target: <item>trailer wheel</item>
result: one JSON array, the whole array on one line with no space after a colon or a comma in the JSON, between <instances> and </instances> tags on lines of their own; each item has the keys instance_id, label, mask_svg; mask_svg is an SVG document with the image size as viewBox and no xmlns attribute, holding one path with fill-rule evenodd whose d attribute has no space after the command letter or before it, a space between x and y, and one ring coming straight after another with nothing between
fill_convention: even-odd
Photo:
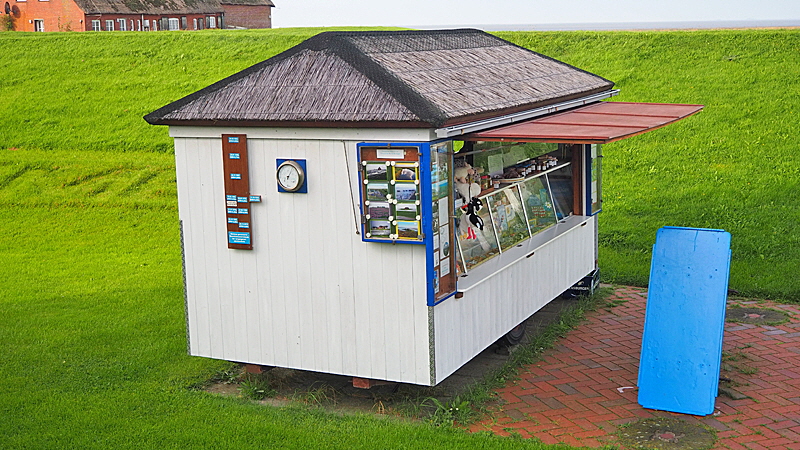
<instances>
[{"instance_id":1,"label":"trailer wheel","mask_svg":"<svg viewBox=\"0 0 800 450\"><path fill-rule=\"evenodd\" d=\"M500 339L501 344L508 347L516 345L520 343L525 335L526 331L526 327L527 319L526 319L511 330Z\"/></svg>"}]
</instances>

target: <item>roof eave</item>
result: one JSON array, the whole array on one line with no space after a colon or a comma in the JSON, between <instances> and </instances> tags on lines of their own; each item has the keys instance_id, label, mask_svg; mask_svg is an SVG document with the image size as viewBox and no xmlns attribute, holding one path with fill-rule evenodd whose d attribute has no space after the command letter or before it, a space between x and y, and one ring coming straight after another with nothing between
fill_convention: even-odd
<instances>
[{"instance_id":1,"label":"roof eave","mask_svg":"<svg viewBox=\"0 0 800 450\"><path fill-rule=\"evenodd\" d=\"M308 121L280 121L258 120L237 120L233 119L221 120L209 120L205 119L197 120L185 120L152 118L148 119L149 115L144 118L150 125L185 126L246 127L283 128L433 128L429 123L418 121Z\"/></svg>"},{"instance_id":2,"label":"roof eave","mask_svg":"<svg viewBox=\"0 0 800 450\"><path fill-rule=\"evenodd\" d=\"M609 86L593 89L570 95L500 110L495 110L473 115L458 117L438 126L437 135L441 137L451 137L462 134L495 127L499 125L533 117L524 113L529 112L534 112L554 106L554 110L543 111L542 114L548 114L560 110L598 101L618 94L619 90L613 90L613 82ZM500 121L495 123L491 122L494 118ZM463 131L464 128L470 128L470 131Z\"/></svg>"}]
</instances>

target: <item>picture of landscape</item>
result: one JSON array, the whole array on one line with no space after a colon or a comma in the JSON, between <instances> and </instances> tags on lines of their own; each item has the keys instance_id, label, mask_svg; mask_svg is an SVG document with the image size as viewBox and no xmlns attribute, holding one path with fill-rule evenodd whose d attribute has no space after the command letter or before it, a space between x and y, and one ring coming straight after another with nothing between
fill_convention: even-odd
<instances>
[{"instance_id":1,"label":"picture of landscape","mask_svg":"<svg viewBox=\"0 0 800 450\"><path fill-rule=\"evenodd\" d=\"M417 188L416 184L410 183L401 183L399 182L395 184L395 198L399 201L405 201L418 200L417 195Z\"/></svg>"},{"instance_id":2,"label":"picture of landscape","mask_svg":"<svg viewBox=\"0 0 800 450\"><path fill-rule=\"evenodd\" d=\"M386 164L382 162L376 162L372 163L366 163L366 178L369 180L387 180L387 174L388 172Z\"/></svg>"},{"instance_id":3,"label":"picture of landscape","mask_svg":"<svg viewBox=\"0 0 800 450\"><path fill-rule=\"evenodd\" d=\"M399 203L395 205L396 214L396 218L401 219L418 220L418 211L416 203Z\"/></svg>"},{"instance_id":4,"label":"picture of landscape","mask_svg":"<svg viewBox=\"0 0 800 450\"><path fill-rule=\"evenodd\" d=\"M372 219L387 219L390 215L390 207L389 203L385 202L371 202L368 209L368 213Z\"/></svg>"},{"instance_id":5,"label":"picture of landscape","mask_svg":"<svg viewBox=\"0 0 800 450\"><path fill-rule=\"evenodd\" d=\"M415 239L419 237L419 222L415 221L397 221L397 233L400 238L413 238Z\"/></svg>"},{"instance_id":6,"label":"picture of landscape","mask_svg":"<svg viewBox=\"0 0 800 450\"><path fill-rule=\"evenodd\" d=\"M389 193L389 187L388 183L367 183L367 200L386 200Z\"/></svg>"},{"instance_id":7,"label":"picture of landscape","mask_svg":"<svg viewBox=\"0 0 800 450\"><path fill-rule=\"evenodd\" d=\"M368 232L374 237L387 237L391 234L391 229L390 222L385 220L369 220L369 228Z\"/></svg>"}]
</instances>

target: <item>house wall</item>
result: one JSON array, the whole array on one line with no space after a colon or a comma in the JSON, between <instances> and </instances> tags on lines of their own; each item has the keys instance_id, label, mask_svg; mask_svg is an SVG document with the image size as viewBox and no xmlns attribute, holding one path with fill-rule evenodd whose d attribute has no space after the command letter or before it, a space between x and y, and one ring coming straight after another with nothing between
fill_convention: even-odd
<instances>
[{"instance_id":1,"label":"house wall","mask_svg":"<svg viewBox=\"0 0 800 450\"><path fill-rule=\"evenodd\" d=\"M87 15L85 20L86 24L85 31L92 31L92 20L100 20L101 31L110 31L106 29L106 20L113 20L114 24L114 31L120 31L118 19L126 19L126 31L166 31L170 28L163 28L162 18L170 19L168 18L178 19L178 27L182 30L187 30L206 29L207 17L215 17L215 28L220 28L220 20L221 14L165 14L161 15L133 14L100 14L96 15ZM195 27L195 20L197 20L197 27ZM144 21L150 22L146 26ZM156 23L155 27L153 24L154 20ZM202 26L198 23L202 21Z\"/></svg>"},{"instance_id":2,"label":"house wall","mask_svg":"<svg viewBox=\"0 0 800 450\"><path fill-rule=\"evenodd\" d=\"M358 142L422 142L432 140L430 130L300 129L170 127L175 145L180 220L182 224L189 345L191 355L248 363L426 385L436 385L594 269L596 217L574 216L534 237L525 246L509 250L503 270L492 271L488 262L470 271L471 282L458 281L463 298L452 297L432 307L427 306L426 246L363 242L359 232ZM262 195L262 202L251 205L253 251L227 249L221 134L247 134L251 195ZM276 159L303 158L307 160L308 194L278 193L275 179Z\"/></svg>"},{"instance_id":3,"label":"house wall","mask_svg":"<svg viewBox=\"0 0 800 450\"><path fill-rule=\"evenodd\" d=\"M363 243L357 218L359 195L356 143L363 141L383 142L403 137L403 133L381 135L385 131L361 130L333 130L344 139L310 139L317 129L303 136L304 130L229 129L195 129L198 133L171 127L175 148L179 206L185 265L188 333L191 354L226 360L428 385L431 378L425 256L425 246ZM262 195L262 202L251 205L253 251L227 249L221 133L247 133L251 195ZM307 160L308 194L278 193L275 179L276 159L295 158ZM428 139L416 130L405 135L419 138Z\"/></svg>"},{"instance_id":4,"label":"house wall","mask_svg":"<svg viewBox=\"0 0 800 450\"><path fill-rule=\"evenodd\" d=\"M28 0L24 1L10 0L9 4L14 8L14 26L16 31L35 31L34 20L43 20L44 31L80 31L85 28L83 12L73 0Z\"/></svg>"},{"instance_id":5,"label":"house wall","mask_svg":"<svg viewBox=\"0 0 800 450\"><path fill-rule=\"evenodd\" d=\"M161 15L133 14L103 14L85 15L73 0L11 0L9 3L13 9L15 31L35 31L35 20L43 20L44 32L61 31L92 31L92 20L100 20L101 30L106 32L106 20L114 20L114 31L120 31L119 19L126 19L126 31L144 31L148 29L144 24L144 20L148 21L150 25L149 30L163 30L160 22L154 29L152 21L158 22L162 18L177 18L180 29L190 30L207 28L206 23L208 17L214 16L216 24L213 28L222 28L224 19L223 12L203 14L165 14ZM194 27L194 19L204 22L201 26ZM182 18L185 18L186 28L183 27Z\"/></svg>"},{"instance_id":6,"label":"house wall","mask_svg":"<svg viewBox=\"0 0 800 450\"><path fill-rule=\"evenodd\" d=\"M248 6L250 5L231 5L223 4L222 6L225 12L226 22L226 26L231 27L239 27L251 29L268 28L272 28L271 23L271 17L272 7L261 5Z\"/></svg>"}]
</instances>

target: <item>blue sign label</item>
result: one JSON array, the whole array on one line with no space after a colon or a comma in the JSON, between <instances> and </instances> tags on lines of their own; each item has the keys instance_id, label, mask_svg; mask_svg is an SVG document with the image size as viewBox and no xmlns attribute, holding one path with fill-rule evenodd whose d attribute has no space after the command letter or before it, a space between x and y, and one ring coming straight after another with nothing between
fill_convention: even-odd
<instances>
[{"instance_id":1,"label":"blue sign label","mask_svg":"<svg viewBox=\"0 0 800 450\"><path fill-rule=\"evenodd\" d=\"M237 214L249 214L249 210L246 208L238 208Z\"/></svg>"},{"instance_id":2,"label":"blue sign label","mask_svg":"<svg viewBox=\"0 0 800 450\"><path fill-rule=\"evenodd\" d=\"M239 143L239 137L228 137L228 142L231 143Z\"/></svg>"},{"instance_id":3,"label":"blue sign label","mask_svg":"<svg viewBox=\"0 0 800 450\"><path fill-rule=\"evenodd\" d=\"M237 197L238 204L239 203L248 203L248 197Z\"/></svg>"},{"instance_id":4,"label":"blue sign label","mask_svg":"<svg viewBox=\"0 0 800 450\"><path fill-rule=\"evenodd\" d=\"M226 201L235 201L237 200L237 196L235 195L226 195Z\"/></svg>"},{"instance_id":5,"label":"blue sign label","mask_svg":"<svg viewBox=\"0 0 800 450\"><path fill-rule=\"evenodd\" d=\"M238 223L238 218L234 217L228 217L227 220L227 222L231 224L235 224Z\"/></svg>"},{"instance_id":6,"label":"blue sign label","mask_svg":"<svg viewBox=\"0 0 800 450\"><path fill-rule=\"evenodd\" d=\"M241 180L241 178L242 178L240 173L231 173L230 176L231 179L236 180Z\"/></svg>"},{"instance_id":7,"label":"blue sign label","mask_svg":"<svg viewBox=\"0 0 800 450\"><path fill-rule=\"evenodd\" d=\"M229 231L228 234L229 244L250 244L250 232L233 232Z\"/></svg>"},{"instance_id":8,"label":"blue sign label","mask_svg":"<svg viewBox=\"0 0 800 450\"><path fill-rule=\"evenodd\" d=\"M249 223L245 222L241 222L238 224L239 228L249 228Z\"/></svg>"},{"instance_id":9,"label":"blue sign label","mask_svg":"<svg viewBox=\"0 0 800 450\"><path fill-rule=\"evenodd\" d=\"M240 159L240 153L229 153L229 157L230 159L234 159L236 160Z\"/></svg>"},{"instance_id":10,"label":"blue sign label","mask_svg":"<svg viewBox=\"0 0 800 450\"><path fill-rule=\"evenodd\" d=\"M257 202L261 202L261 196L259 195L251 195L249 199L250 202L253 203Z\"/></svg>"},{"instance_id":11,"label":"blue sign label","mask_svg":"<svg viewBox=\"0 0 800 450\"><path fill-rule=\"evenodd\" d=\"M227 214L237 214L238 212L237 208L227 208Z\"/></svg>"}]
</instances>

